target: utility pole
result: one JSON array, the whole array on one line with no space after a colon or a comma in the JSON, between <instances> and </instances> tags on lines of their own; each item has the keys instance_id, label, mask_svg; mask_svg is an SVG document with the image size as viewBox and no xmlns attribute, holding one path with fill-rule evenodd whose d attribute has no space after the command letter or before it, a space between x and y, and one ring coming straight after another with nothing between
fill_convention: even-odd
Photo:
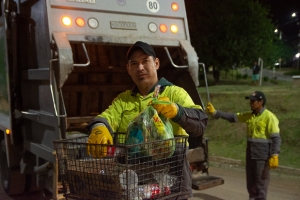
<instances>
[{"instance_id":1,"label":"utility pole","mask_svg":"<svg viewBox=\"0 0 300 200\"><path fill-rule=\"evenodd\" d=\"M297 47L298 51L296 56L297 58L297 70L299 70L299 62L300 56L299 58L300 53L299 55L300 51L300 28L298 33L297 37L298 35L298 41L299 39ZM298 22L297 23L298 26L300 22L296 12L292 13L292 18L296 18L294 19Z\"/></svg>"},{"instance_id":2,"label":"utility pole","mask_svg":"<svg viewBox=\"0 0 300 200\"><path fill-rule=\"evenodd\" d=\"M300 53L299 53L296 54L297 62L297 70L299 70L299 64L300 54L299 56ZM300 49L298 49L298 53L299 52Z\"/></svg>"},{"instance_id":3,"label":"utility pole","mask_svg":"<svg viewBox=\"0 0 300 200\"><path fill-rule=\"evenodd\" d=\"M297 70L299 70L299 66L300 54L300 31L299 29L299 34L298 35L299 39L298 48L298 53L296 54L297 60Z\"/></svg>"}]
</instances>

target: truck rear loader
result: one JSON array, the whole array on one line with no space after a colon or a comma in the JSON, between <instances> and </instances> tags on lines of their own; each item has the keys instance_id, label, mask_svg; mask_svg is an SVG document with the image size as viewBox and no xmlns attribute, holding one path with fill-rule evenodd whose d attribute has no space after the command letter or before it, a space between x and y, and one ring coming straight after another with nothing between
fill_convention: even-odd
<instances>
[{"instance_id":1,"label":"truck rear loader","mask_svg":"<svg viewBox=\"0 0 300 200\"><path fill-rule=\"evenodd\" d=\"M126 70L126 52L133 43L140 40L152 44L161 62L158 75L167 79L176 85L183 87L190 95L196 104L203 105L201 98L197 91L199 66L197 54L191 45L184 1L180 0L51 0L0 0L0 98L1 182L6 193L10 195L20 194L27 191L48 189L53 195L53 199L60 199L59 180L56 158L53 141L79 136L86 133L85 127L95 116L103 111L119 93L132 88L133 83ZM190 156L192 166L201 174L208 173L208 166L207 143L204 137L189 138L190 149L200 152ZM203 189L222 184L223 180L218 180L205 186L205 181L195 182L195 189Z\"/></svg>"}]
</instances>

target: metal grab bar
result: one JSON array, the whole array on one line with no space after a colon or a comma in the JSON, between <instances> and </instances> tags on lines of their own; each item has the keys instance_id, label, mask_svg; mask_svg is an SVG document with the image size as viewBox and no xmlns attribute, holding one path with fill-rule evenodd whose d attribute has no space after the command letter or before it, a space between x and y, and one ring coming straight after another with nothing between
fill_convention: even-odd
<instances>
[{"instance_id":1,"label":"metal grab bar","mask_svg":"<svg viewBox=\"0 0 300 200\"><path fill-rule=\"evenodd\" d=\"M188 65L179 66L175 64L174 63L171 57L167 47L164 47L165 50L172 65L173 66L176 68L188 68Z\"/></svg>"},{"instance_id":2,"label":"metal grab bar","mask_svg":"<svg viewBox=\"0 0 300 200\"><path fill-rule=\"evenodd\" d=\"M73 64L73 66L78 67L85 67L89 65L90 63L90 58L89 57L84 43L82 43L82 46L85 53L87 59L87 63L85 64Z\"/></svg>"},{"instance_id":3,"label":"metal grab bar","mask_svg":"<svg viewBox=\"0 0 300 200\"><path fill-rule=\"evenodd\" d=\"M206 90L208 102L210 102L210 98L208 88L208 86L206 74L205 64L203 63L199 63L197 64L202 65L204 71L204 75L206 87Z\"/></svg>"},{"instance_id":4,"label":"metal grab bar","mask_svg":"<svg viewBox=\"0 0 300 200\"><path fill-rule=\"evenodd\" d=\"M67 114L65 108L64 102L62 99L62 104L63 110L64 113L61 115L58 114L58 111L56 105L56 101L54 93L53 81L55 74L54 76L54 72L52 66L52 62L54 61L58 61L58 59L54 59L50 60L50 71L49 69L50 77L50 88L52 100L54 108L55 114L58 117L62 118L67 116ZM62 90L60 88L59 90L59 95L63 98L62 94Z\"/></svg>"}]
</instances>

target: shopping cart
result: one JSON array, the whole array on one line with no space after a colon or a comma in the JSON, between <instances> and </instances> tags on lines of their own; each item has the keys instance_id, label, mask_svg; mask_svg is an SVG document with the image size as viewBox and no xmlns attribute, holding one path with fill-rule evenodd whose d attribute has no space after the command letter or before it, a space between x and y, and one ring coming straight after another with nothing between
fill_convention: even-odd
<instances>
[{"instance_id":1,"label":"shopping cart","mask_svg":"<svg viewBox=\"0 0 300 200\"><path fill-rule=\"evenodd\" d=\"M132 145L126 145L116 142L115 145L105 145L99 144L90 146L91 149L97 149L102 151L107 156L100 158L94 158L86 153L88 137L83 137L54 141L58 164L59 176L65 198L77 199L104 200L114 200L119 199L124 200L165 199L174 199L182 194L182 185L181 187L183 165L186 154L186 146L187 136L180 136L172 139L162 140Z\"/></svg>"}]
</instances>

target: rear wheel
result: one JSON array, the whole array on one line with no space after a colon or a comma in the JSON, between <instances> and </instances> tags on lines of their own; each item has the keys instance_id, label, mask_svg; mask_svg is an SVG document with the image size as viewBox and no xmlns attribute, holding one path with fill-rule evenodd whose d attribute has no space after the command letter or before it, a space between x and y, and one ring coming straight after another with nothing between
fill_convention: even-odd
<instances>
[{"instance_id":1,"label":"rear wheel","mask_svg":"<svg viewBox=\"0 0 300 200\"><path fill-rule=\"evenodd\" d=\"M1 181L3 188L4 191L9 195L16 195L21 194L25 191L26 181L26 175L20 173L20 171L19 167L14 168L10 168L8 167L6 150L5 145L5 141L3 140L1 141L0 156L0 163L1 177Z\"/></svg>"}]
</instances>

